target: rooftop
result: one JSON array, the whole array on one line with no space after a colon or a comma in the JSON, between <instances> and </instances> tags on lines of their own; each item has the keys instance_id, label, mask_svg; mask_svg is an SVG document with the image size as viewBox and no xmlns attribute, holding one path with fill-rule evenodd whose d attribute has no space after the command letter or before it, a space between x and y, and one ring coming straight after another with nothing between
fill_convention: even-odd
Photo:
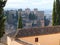
<instances>
[{"instance_id":1,"label":"rooftop","mask_svg":"<svg viewBox=\"0 0 60 45\"><path fill-rule=\"evenodd\" d=\"M11 37L12 37L15 33L16 35L16 38L25 37L32 36L45 35L51 34L60 33L60 26L52 26L50 27L42 27L38 28L40 27L35 28L31 28L19 30L17 33L17 34L16 33L16 31L9 34L7 35Z\"/></svg>"}]
</instances>

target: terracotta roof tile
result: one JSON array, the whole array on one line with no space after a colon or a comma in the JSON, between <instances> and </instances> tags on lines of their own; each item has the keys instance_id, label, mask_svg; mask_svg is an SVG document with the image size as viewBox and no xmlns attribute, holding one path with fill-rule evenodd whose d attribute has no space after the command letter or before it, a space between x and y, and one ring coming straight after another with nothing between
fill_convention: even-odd
<instances>
[{"instance_id":1,"label":"terracotta roof tile","mask_svg":"<svg viewBox=\"0 0 60 45\"><path fill-rule=\"evenodd\" d=\"M19 30L19 31L16 36L16 38L24 37L28 36L32 36L41 35L45 35L49 34L60 33L60 26L54 26L50 27L46 27L36 28L31 28ZM11 34L13 33L9 34L11 37L12 35Z\"/></svg>"}]
</instances>

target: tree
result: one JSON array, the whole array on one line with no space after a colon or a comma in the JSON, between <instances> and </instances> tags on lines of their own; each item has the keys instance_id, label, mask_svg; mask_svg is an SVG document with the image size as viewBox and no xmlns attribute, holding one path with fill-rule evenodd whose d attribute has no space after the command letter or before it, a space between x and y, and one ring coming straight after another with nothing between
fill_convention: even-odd
<instances>
[{"instance_id":1,"label":"tree","mask_svg":"<svg viewBox=\"0 0 60 45\"><path fill-rule=\"evenodd\" d=\"M35 16L33 12L33 14L30 13L29 15L29 19L32 20L38 19L37 18L36 14Z\"/></svg>"},{"instance_id":2,"label":"tree","mask_svg":"<svg viewBox=\"0 0 60 45\"><path fill-rule=\"evenodd\" d=\"M54 0L53 8L52 19L52 25L55 26L56 24L56 20L57 14L56 16L56 12L55 8L56 10L55 6L55 2Z\"/></svg>"},{"instance_id":3,"label":"tree","mask_svg":"<svg viewBox=\"0 0 60 45\"><path fill-rule=\"evenodd\" d=\"M60 1L58 0L56 0L56 16L57 14L56 21L56 25L60 25Z\"/></svg>"},{"instance_id":4,"label":"tree","mask_svg":"<svg viewBox=\"0 0 60 45\"><path fill-rule=\"evenodd\" d=\"M5 33L5 27L4 23L6 19L4 15L3 14L3 8L5 5L7 0L6 1L0 0L0 41L1 43L1 39Z\"/></svg>"},{"instance_id":5,"label":"tree","mask_svg":"<svg viewBox=\"0 0 60 45\"><path fill-rule=\"evenodd\" d=\"M18 28L23 28L22 21L22 19L21 14L18 18Z\"/></svg>"},{"instance_id":6,"label":"tree","mask_svg":"<svg viewBox=\"0 0 60 45\"><path fill-rule=\"evenodd\" d=\"M58 25L60 25L60 1L59 0L55 0L57 1L54 1L53 11L52 18L53 22L52 20L53 23L53 26Z\"/></svg>"},{"instance_id":7,"label":"tree","mask_svg":"<svg viewBox=\"0 0 60 45\"><path fill-rule=\"evenodd\" d=\"M32 20L33 21L32 26L35 25L34 22L35 19L36 21L37 17L34 13L32 15L30 12L29 16L29 20Z\"/></svg>"},{"instance_id":8,"label":"tree","mask_svg":"<svg viewBox=\"0 0 60 45\"><path fill-rule=\"evenodd\" d=\"M48 26L50 22L51 21L47 19L45 15L44 17L44 20L45 26Z\"/></svg>"}]
</instances>

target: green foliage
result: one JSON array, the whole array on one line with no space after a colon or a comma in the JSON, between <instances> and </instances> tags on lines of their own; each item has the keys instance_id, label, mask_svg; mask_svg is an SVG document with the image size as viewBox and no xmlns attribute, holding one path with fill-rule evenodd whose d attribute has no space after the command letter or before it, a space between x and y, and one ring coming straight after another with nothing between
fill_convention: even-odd
<instances>
[{"instance_id":1,"label":"green foliage","mask_svg":"<svg viewBox=\"0 0 60 45\"><path fill-rule=\"evenodd\" d=\"M7 0L3 1L5 0L0 0L0 7L4 7L6 3Z\"/></svg>"},{"instance_id":2,"label":"green foliage","mask_svg":"<svg viewBox=\"0 0 60 45\"><path fill-rule=\"evenodd\" d=\"M53 26L58 25L60 25L60 1L59 0L55 0L57 1L54 1L53 10L52 18L53 22L52 20L53 23L52 24Z\"/></svg>"},{"instance_id":3,"label":"green foliage","mask_svg":"<svg viewBox=\"0 0 60 45\"><path fill-rule=\"evenodd\" d=\"M48 26L50 22L51 21L47 19L45 15L44 17L44 20L45 26Z\"/></svg>"},{"instance_id":4,"label":"green foliage","mask_svg":"<svg viewBox=\"0 0 60 45\"><path fill-rule=\"evenodd\" d=\"M56 17L57 17L56 13L55 2L54 0L53 10L52 19L52 25L55 26L56 24Z\"/></svg>"},{"instance_id":5,"label":"green foliage","mask_svg":"<svg viewBox=\"0 0 60 45\"><path fill-rule=\"evenodd\" d=\"M5 28L3 27L5 27L4 23L6 19L3 15L0 15L0 39L2 37L5 32Z\"/></svg>"},{"instance_id":6,"label":"green foliage","mask_svg":"<svg viewBox=\"0 0 60 45\"><path fill-rule=\"evenodd\" d=\"M56 14L57 16L56 21L56 25L60 25L60 1L58 0L56 0Z\"/></svg>"},{"instance_id":7,"label":"green foliage","mask_svg":"<svg viewBox=\"0 0 60 45\"><path fill-rule=\"evenodd\" d=\"M21 15L18 19L18 28L23 28L22 22L22 18Z\"/></svg>"},{"instance_id":8,"label":"green foliage","mask_svg":"<svg viewBox=\"0 0 60 45\"><path fill-rule=\"evenodd\" d=\"M36 17L35 15L30 13L29 15L29 19L32 20L33 20L37 19L37 15Z\"/></svg>"},{"instance_id":9,"label":"green foliage","mask_svg":"<svg viewBox=\"0 0 60 45\"><path fill-rule=\"evenodd\" d=\"M6 18L3 14L3 7L1 6L2 2L1 4L2 0L0 0L0 38L4 35L5 31L5 27L4 23L6 19ZM4 5L5 5L5 4L4 3Z\"/></svg>"}]
</instances>

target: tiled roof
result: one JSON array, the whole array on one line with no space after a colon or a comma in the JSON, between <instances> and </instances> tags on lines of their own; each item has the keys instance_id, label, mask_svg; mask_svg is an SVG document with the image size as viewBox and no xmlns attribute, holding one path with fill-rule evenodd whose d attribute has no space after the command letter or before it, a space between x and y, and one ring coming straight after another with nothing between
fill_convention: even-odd
<instances>
[{"instance_id":1,"label":"tiled roof","mask_svg":"<svg viewBox=\"0 0 60 45\"><path fill-rule=\"evenodd\" d=\"M32 28L19 30L16 36L16 38L24 37L31 36L44 35L57 33L60 33L60 26L53 26L51 27L46 27L36 28ZM15 35L13 33L15 32L12 33L8 35L12 36L12 34Z\"/></svg>"}]
</instances>

